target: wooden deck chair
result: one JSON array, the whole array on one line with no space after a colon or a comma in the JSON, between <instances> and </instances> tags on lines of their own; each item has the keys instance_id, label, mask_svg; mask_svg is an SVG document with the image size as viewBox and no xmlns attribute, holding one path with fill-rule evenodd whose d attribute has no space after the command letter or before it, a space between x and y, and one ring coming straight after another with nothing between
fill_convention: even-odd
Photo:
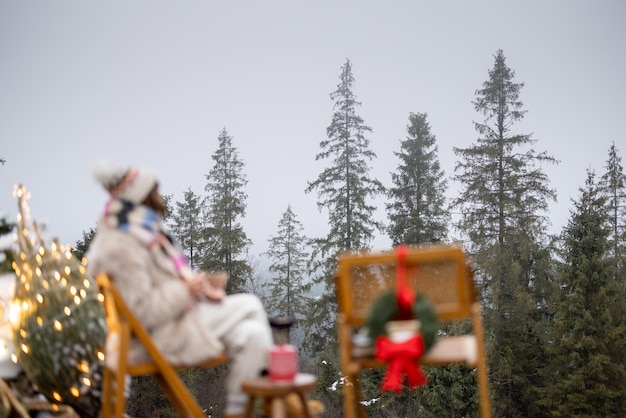
<instances>
[{"instance_id":1,"label":"wooden deck chair","mask_svg":"<svg viewBox=\"0 0 626 418\"><path fill-rule=\"evenodd\" d=\"M114 417L121 418L125 412L125 397L124 393L126 376L153 375L179 413L181 417L207 418L206 416L179 376L177 370L194 367L212 367L227 361L225 354L201 364L192 366L177 366L169 364L155 346L148 332L129 309L115 285L106 274L99 274L95 278L102 294L106 315L106 320L109 333L116 333L120 336L117 353L105 353L105 356L115 356L112 363L110 358L105 360L101 406L101 418L107 418ZM126 355L132 338L138 339L144 346L152 362L134 365L128 365Z\"/></svg>"},{"instance_id":2,"label":"wooden deck chair","mask_svg":"<svg viewBox=\"0 0 626 418\"><path fill-rule=\"evenodd\" d=\"M410 247L406 257L407 281L414 291L423 294L433 303L440 322L471 319L472 331L471 335L451 336L440 336L434 346L421 360L421 365L430 366L464 364L477 370L481 418L487 418L491 415L481 312L474 285L472 272L461 248L451 246L427 246L421 247ZM336 279L336 288L338 303L338 336L342 374L349 380L344 386L344 416L348 418L365 417L365 409L361 402L361 394L358 377L361 370L373 368L385 368L386 364L373 357L373 347L360 347L355 335L364 326L370 305L385 291L395 287L397 254L393 252L376 253L346 253L339 257Z\"/></svg>"}]
</instances>

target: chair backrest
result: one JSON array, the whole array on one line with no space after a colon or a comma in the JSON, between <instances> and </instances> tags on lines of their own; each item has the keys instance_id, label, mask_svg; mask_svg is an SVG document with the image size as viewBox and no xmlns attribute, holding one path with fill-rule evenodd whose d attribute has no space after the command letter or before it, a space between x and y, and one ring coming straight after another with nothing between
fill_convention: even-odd
<instances>
[{"instance_id":1,"label":"chair backrest","mask_svg":"<svg viewBox=\"0 0 626 418\"><path fill-rule=\"evenodd\" d=\"M446 321L471 317L471 307L477 301L471 271L468 265L463 251L460 247L439 245L441 246L430 246L410 247L406 255L407 284L413 288L416 293L421 293L433 303L439 320ZM366 319L370 305L381 293L396 286L396 270L398 263L398 254L392 251L376 253L343 253L339 259L336 279L339 313L343 314L347 323L354 327L362 326Z\"/></svg>"},{"instance_id":2,"label":"chair backrest","mask_svg":"<svg viewBox=\"0 0 626 418\"><path fill-rule=\"evenodd\" d=\"M151 359L158 361L162 356L154 344L148 332L145 328L135 316L128 306L117 288L106 274L100 274L96 278L100 290L104 297L104 303L106 315L107 326L110 332L120 332L127 329L129 334L123 338L128 340L124 342L124 353L130 343L129 338L134 336L142 343Z\"/></svg>"}]
</instances>

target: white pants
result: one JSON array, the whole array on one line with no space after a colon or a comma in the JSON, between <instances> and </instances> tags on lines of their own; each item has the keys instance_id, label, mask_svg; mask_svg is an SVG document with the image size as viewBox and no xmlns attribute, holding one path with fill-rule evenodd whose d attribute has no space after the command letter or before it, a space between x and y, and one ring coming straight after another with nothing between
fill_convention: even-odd
<instances>
[{"instance_id":1,"label":"white pants","mask_svg":"<svg viewBox=\"0 0 626 418\"><path fill-rule=\"evenodd\" d=\"M273 343L271 330L265 310L261 302L254 294L236 294L227 296L219 303L198 303L199 312L204 326L208 328L212 334L217 336L223 343L230 362L230 370L227 380L226 414L237 414L244 412L247 396L242 389L242 384L244 380L258 376L262 369L267 368L269 351Z\"/></svg>"}]
</instances>

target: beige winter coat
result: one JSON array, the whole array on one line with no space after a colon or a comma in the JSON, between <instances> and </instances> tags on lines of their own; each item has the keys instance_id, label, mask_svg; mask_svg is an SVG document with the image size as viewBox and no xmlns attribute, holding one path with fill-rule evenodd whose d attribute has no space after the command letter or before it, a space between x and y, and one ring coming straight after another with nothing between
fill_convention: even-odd
<instances>
[{"instance_id":1,"label":"beige winter coat","mask_svg":"<svg viewBox=\"0 0 626 418\"><path fill-rule=\"evenodd\" d=\"M223 351L222 343L201 326L198 311L186 286L177 276L172 262L157 245L149 249L143 245L133 236L101 223L86 255L88 272L93 275L103 271L109 274L127 303L152 336L154 342L171 364L195 364L218 355ZM134 364L147 359L146 352L136 340L130 347L128 362Z\"/></svg>"}]
</instances>

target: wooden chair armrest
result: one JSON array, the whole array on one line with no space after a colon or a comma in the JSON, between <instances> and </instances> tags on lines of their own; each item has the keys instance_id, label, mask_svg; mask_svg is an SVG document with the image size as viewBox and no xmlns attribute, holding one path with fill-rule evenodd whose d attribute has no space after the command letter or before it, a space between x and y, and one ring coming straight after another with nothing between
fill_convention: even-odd
<instances>
[{"instance_id":1,"label":"wooden chair armrest","mask_svg":"<svg viewBox=\"0 0 626 418\"><path fill-rule=\"evenodd\" d=\"M174 369L178 370L182 370L196 368L206 368L213 367L226 362L229 358L224 354L207 360L203 362L198 364L186 365L171 365ZM128 366L127 368L129 375L148 375L155 374L159 372L159 370L156 364L152 362L142 363L136 365Z\"/></svg>"}]
</instances>

